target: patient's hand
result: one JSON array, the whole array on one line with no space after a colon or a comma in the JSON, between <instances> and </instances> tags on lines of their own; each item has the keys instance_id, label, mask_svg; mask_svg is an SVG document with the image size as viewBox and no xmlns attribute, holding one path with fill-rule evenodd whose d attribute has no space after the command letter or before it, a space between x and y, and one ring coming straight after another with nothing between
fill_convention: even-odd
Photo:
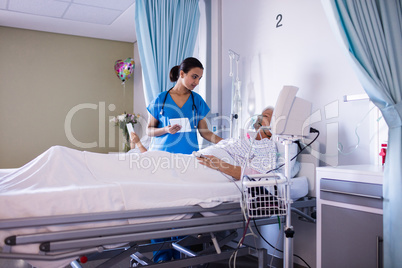
<instances>
[{"instance_id":1,"label":"patient's hand","mask_svg":"<svg viewBox=\"0 0 402 268\"><path fill-rule=\"evenodd\" d=\"M228 163L212 155L204 155L201 157L197 157L197 158L199 161L199 163L215 170L222 170L226 168L230 168L231 165Z\"/></svg>"},{"instance_id":2,"label":"patient's hand","mask_svg":"<svg viewBox=\"0 0 402 268\"><path fill-rule=\"evenodd\" d=\"M130 134L130 149L134 149L137 146L139 149L141 153L146 152L147 150L143 145L140 140L139 136L136 133L132 132Z\"/></svg>"},{"instance_id":3,"label":"patient's hand","mask_svg":"<svg viewBox=\"0 0 402 268\"><path fill-rule=\"evenodd\" d=\"M203 157L197 157L199 163L212 169L217 170L230 176L238 180L240 179L241 175L241 167L232 165L212 155L203 155Z\"/></svg>"},{"instance_id":4,"label":"patient's hand","mask_svg":"<svg viewBox=\"0 0 402 268\"><path fill-rule=\"evenodd\" d=\"M132 132L130 134L131 142L135 144L139 142L140 140L140 139L136 133Z\"/></svg>"}]
</instances>

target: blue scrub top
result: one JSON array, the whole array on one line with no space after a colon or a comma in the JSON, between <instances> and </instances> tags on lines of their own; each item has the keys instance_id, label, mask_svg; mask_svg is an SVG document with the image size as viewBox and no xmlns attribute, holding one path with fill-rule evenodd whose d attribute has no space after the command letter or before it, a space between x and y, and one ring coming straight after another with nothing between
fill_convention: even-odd
<instances>
[{"instance_id":1,"label":"blue scrub top","mask_svg":"<svg viewBox=\"0 0 402 268\"><path fill-rule=\"evenodd\" d=\"M180 109L167 91L161 93L148 105L147 109L150 114L159 121L157 128L161 128L169 125L169 120L176 118L183 118L187 117L189 120L191 128L191 132L179 132L175 134L165 134L157 137L153 137L150 146L149 150L154 151L165 151L173 153L191 154L194 151L198 151L199 149L197 134L197 130L198 122L206 116L210 110L208 106L201 96L197 93L193 92L195 107L193 111L193 102L191 94L185 104ZM166 94L168 94L163 110L163 114L161 116L161 111Z\"/></svg>"}]
</instances>

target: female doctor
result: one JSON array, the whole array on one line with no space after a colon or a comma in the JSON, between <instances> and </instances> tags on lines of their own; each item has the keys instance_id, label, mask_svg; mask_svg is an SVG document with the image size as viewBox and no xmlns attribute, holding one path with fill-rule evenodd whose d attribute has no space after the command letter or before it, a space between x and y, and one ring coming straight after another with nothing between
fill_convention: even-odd
<instances>
[{"instance_id":1,"label":"female doctor","mask_svg":"<svg viewBox=\"0 0 402 268\"><path fill-rule=\"evenodd\" d=\"M161 93L150 103L147 109L150 114L148 123L147 134L153 138L150 146L150 150L159 151L165 151L173 153L177 153L190 154L194 151L199 151L197 136L197 128L203 138L213 143L218 142L223 139L216 135L209 130L205 118L210 110L206 103L198 93L192 91L198 85L203 73L203 65L197 58L189 57L184 60L180 65L173 67L170 71L170 80L177 83L169 90ZM174 122L180 120L181 125Z\"/></svg>"}]
</instances>

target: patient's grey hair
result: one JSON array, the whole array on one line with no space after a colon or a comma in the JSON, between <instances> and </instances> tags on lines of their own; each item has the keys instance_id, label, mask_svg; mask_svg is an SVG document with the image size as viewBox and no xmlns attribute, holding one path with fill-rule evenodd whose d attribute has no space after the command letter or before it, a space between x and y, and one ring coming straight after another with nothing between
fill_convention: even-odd
<instances>
[{"instance_id":1,"label":"patient's grey hair","mask_svg":"<svg viewBox=\"0 0 402 268\"><path fill-rule=\"evenodd\" d=\"M268 110L270 110L274 111L274 107L272 106L266 106L268 107L264 108L261 114Z\"/></svg>"}]
</instances>

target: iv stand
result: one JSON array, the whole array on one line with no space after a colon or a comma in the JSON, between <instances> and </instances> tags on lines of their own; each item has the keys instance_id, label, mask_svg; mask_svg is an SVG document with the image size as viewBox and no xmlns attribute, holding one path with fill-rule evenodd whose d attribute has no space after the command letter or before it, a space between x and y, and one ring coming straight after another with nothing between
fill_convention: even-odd
<instances>
[{"instance_id":1,"label":"iv stand","mask_svg":"<svg viewBox=\"0 0 402 268\"><path fill-rule=\"evenodd\" d=\"M287 181L286 186L286 203L287 207L286 216L286 223L284 227L284 234L283 267L286 268L293 268L293 237L295 233L291 224L291 207L292 201L290 197L290 188L291 184L290 180L291 174L291 169L290 162L291 162L289 150L291 144L295 141L299 140L302 137L283 135L279 135L277 139L283 142L285 146L285 176Z\"/></svg>"}]
</instances>

